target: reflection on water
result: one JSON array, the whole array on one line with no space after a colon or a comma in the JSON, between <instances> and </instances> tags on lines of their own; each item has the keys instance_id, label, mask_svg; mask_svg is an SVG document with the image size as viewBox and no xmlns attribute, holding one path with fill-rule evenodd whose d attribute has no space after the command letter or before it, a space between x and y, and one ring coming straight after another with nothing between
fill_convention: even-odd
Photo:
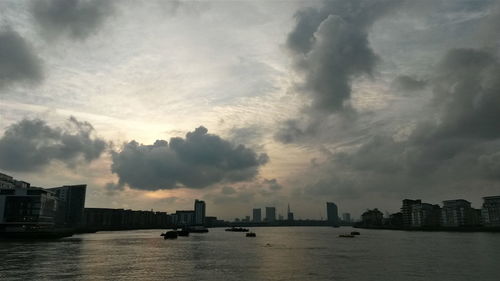
<instances>
[{"instance_id":1,"label":"reflection on water","mask_svg":"<svg viewBox=\"0 0 500 281\"><path fill-rule=\"evenodd\" d=\"M377 230L361 230L361 236L351 239L338 238L338 234L352 231L349 228L308 227L280 227L274 228L254 228L257 238L247 238L244 233L226 232L222 229L212 229L206 234L194 234L174 240L163 240L158 230L107 232L80 235L56 241L27 242L19 241L0 241L0 280L494 280L498 280L497 266L500 259L500 234L488 233L409 232Z\"/></svg>"}]
</instances>

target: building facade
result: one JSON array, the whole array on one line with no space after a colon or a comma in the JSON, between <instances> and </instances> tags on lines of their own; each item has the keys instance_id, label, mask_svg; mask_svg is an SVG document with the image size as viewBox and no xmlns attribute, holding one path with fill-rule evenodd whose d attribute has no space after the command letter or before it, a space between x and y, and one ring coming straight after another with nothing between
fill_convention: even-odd
<instances>
[{"instance_id":1,"label":"building facade","mask_svg":"<svg viewBox=\"0 0 500 281\"><path fill-rule=\"evenodd\" d=\"M261 209L259 208L254 208L253 211L253 220L251 221L256 222L261 222L262 220L261 213Z\"/></svg>"},{"instance_id":2,"label":"building facade","mask_svg":"<svg viewBox=\"0 0 500 281\"><path fill-rule=\"evenodd\" d=\"M343 213L342 216L342 220L346 223L350 223L351 221L351 217L350 213Z\"/></svg>"},{"instance_id":3,"label":"building facade","mask_svg":"<svg viewBox=\"0 0 500 281\"><path fill-rule=\"evenodd\" d=\"M442 226L449 227L475 226L480 224L480 213L475 209L471 208L471 203L463 199L459 199L455 200L449 200L443 201L443 205L441 217Z\"/></svg>"},{"instance_id":4,"label":"building facade","mask_svg":"<svg viewBox=\"0 0 500 281\"><path fill-rule=\"evenodd\" d=\"M276 220L276 211L275 207L266 207L266 212L265 221L268 222L275 222Z\"/></svg>"},{"instance_id":5,"label":"building facade","mask_svg":"<svg viewBox=\"0 0 500 281\"><path fill-rule=\"evenodd\" d=\"M41 188L35 187L24 188L14 187L0 188L0 231L5 231L21 229L27 229L54 228L61 222L57 221L59 209L59 202L57 197L51 192Z\"/></svg>"},{"instance_id":6,"label":"building facade","mask_svg":"<svg viewBox=\"0 0 500 281\"><path fill-rule=\"evenodd\" d=\"M413 211L413 206L422 203L421 200L404 199L402 203L401 211L402 217L402 226L405 227L411 227L413 221L412 217Z\"/></svg>"},{"instance_id":7,"label":"building facade","mask_svg":"<svg viewBox=\"0 0 500 281\"><path fill-rule=\"evenodd\" d=\"M488 227L500 227L500 196L492 196L488 197L484 197L483 200L484 200L481 211L482 213L483 224Z\"/></svg>"},{"instance_id":8,"label":"building facade","mask_svg":"<svg viewBox=\"0 0 500 281\"><path fill-rule=\"evenodd\" d=\"M205 224L206 209L206 205L204 201L199 200L195 200L194 207L194 211L195 215L194 222L195 225L201 225L201 226Z\"/></svg>"},{"instance_id":9,"label":"building facade","mask_svg":"<svg viewBox=\"0 0 500 281\"><path fill-rule=\"evenodd\" d=\"M60 187L46 189L52 192L58 197L60 205L60 216L63 216L58 220L62 220L64 225L68 227L80 227L83 223L83 215L85 203L86 195L86 185L82 184L83 185L68 185Z\"/></svg>"},{"instance_id":10,"label":"building facade","mask_svg":"<svg viewBox=\"0 0 500 281\"><path fill-rule=\"evenodd\" d=\"M287 220L290 221L294 221L294 215L291 211L290 209L290 205L288 203L287 214Z\"/></svg>"},{"instance_id":11,"label":"building facade","mask_svg":"<svg viewBox=\"0 0 500 281\"><path fill-rule=\"evenodd\" d=\"M333 226L337 226L339 225L338 218L338 208L336 204L332 202L328 202L326 203L327 207L327 220L329 225Z\"/></svg>"},{"instance_id":12,"label":"building facade","mask_svg":"<svg viewBox=\"0 0 500 281\"><path fill-rule=\"evenodd\" d=\"M434 205L426 203L416 203L411 206L411 227L435 227L440 226L441 222L441 209L439 205Z\"/></svg>"}]
</instances>

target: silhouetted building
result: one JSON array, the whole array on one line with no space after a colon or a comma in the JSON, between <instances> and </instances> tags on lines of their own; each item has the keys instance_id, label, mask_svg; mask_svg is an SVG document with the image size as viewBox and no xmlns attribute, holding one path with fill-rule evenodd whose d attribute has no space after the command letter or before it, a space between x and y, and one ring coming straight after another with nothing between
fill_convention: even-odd
<instances>
[{"instance_id":1,"label":"silhouetted building","mask_svg":"<svg viewBox=\"0 0 500 281\"><path fill-rule=\"evenodd\" d=\"M185 226L190 226L194 225L195 221L195 211L187 210L179 210L175 212L177 213L171 215L171 217L173 225L180 227Z\"/></svg>"},{"instance_id":2,"label":"silhouetted building","mask_svg":"<svg viewBox=\"0 0 500 281\"><path fill-rule=\"evenodd\" d=\"M350 213L343 213L342 216L342 220L346 223L350 223L351 221L351 217Z\"/></svg>"},{"instance_id":3,"label":"silhouetted building","mask_svg":"<svg viewBox=\"0 0 500 281\"><path fill-rule=\"evenodd\" d=\"M275 222L276 220L276 211L275 207L266 207L266 214L265 221L268 222Z\"/></svg>"},{"instance_id":4,"label":"silhouetted building","mask_svg":"<svg viewBox=\"0 0 500 281\"><path fill-rule=\"evenodd\" d=\"M332 202L328 202L326 203L327 207L327 218L328 224L333 226L337 226L339 225L338 218L338 209L336 204Z\"/></svg>"},{"instance_id":5,"label":"silhouetted building","mask_svg":"<svg viewBox=\"0 0 500 281\"><path fill-rule=\"evenodd\" d=\"M478 211L471 207L471 203L463 199L458 199L456 200L449 200L443 201L442 216L442 226L448 227L471 226L478 225L479 223Z\"/></svg>"},{"instance_id":6,"label":"silhouetted building","mask_svg":"<svg viewBox=\"0 0 500 281\"><path fill-rule=\"evenodd\" d=\"M60 204L60 210L63 222L65 226L72 227L76 227L82 224L83 215L86 195L86 185L70 185L66 186L51 188L47 189L54 193L58 197Z\"/></svg>"},{"instance_id":7,"label":"silhouetted building","mask_svg":"<svg viewBox=\"0 0 500 281\"><path fill-rule=\"evenodd\" d=\"M376 208L374 209L365 211L362 215L362 225L367 226L381 226L383 223L383 213L381 212Z\"/></svg>"},{"instance_id":8,"label":"silhouetted building","mask_svg":"<svg viewBox=\"0 0 500 281\"><path fill-rule=\"evenodd\" d=\"M25 188L15 187L14 183L14 187L5 185L0 190L0 231L9 229L14 231L29 228L51 228L55 227L57 223L56 219L58 210L58 198L51 192L42 188L34 187Z\"/></svg>"},{"instance_id":9,"label":"silhouetted building","mask_svg":"<svg viewBox=\"0 0 500 281\"><path fill-rule=\"evenodd\" d=\"M129 229L162 228L167 228L170 224L169 217L166 212L140 211L119 209L101 208L85 208L83 217L84 224L84 228L96 230L112 230Z\"/></svg>"},{"instance_id":10,"label":"silhouetted building","mask_svg":"<svg viewBox=\"0 0 500 281\"><path fill-rule=\"evenodd\" d=\"M290 210L290 206L288 203L287 214L287 220L290 221L294 221L294 215Z\"/></svg>"},{"instance_id":11,"label":"silhouetted building","mask_svg":"<svg viewBox=\"0 0 500 281\"><path fill-rule=\"evenodd\" d=\"M412 215L413 211L412 209L413 205L417 204L421 204L421 200L417 200L405 199L404 198L401 210L402 216L402 222L404 227L411 227L412 225L412 220L413 222Z\"/></svg>"},{"instance_id":12,"label":"silhouetted building","mask_svg":"<svg viewBox=\"0 0 500 281\"><path fill-rule=\"evenodd\" d=\"M194 221L195 219L195 225L204 225L205 221L205 217L206 207L205 202L200 200L195 200L194 207L195 216Z\"/></svg>"},{"instance_id":13,"label":"silhouetted building","mask_svg":"<svg viewBox=\"0 0 500 281\"><path fill-rule=\"evenodd\" d=\"M441 209L438 205L434 205L426 203L416 203L411 206L412 212L412 217L411 215L412 220L411 227L438 227L441 223Z\"/></svg>"},{"instance_id":14,"label":"silhouetted building","mask_svg":"<svg viewBox=\"0 0 500 281\"><path fill-rule=\"evenodd\" d=\"M403 214L400 212L396 212L398 213L391 214L389 218L389 225L395 227L399 227L403 226Z\"/></svg>"},{"instance_id":15,"label":"silhouetted building","mask_svg":"<svg viewBox=\"0 0 500 281\"><path fill-rule=\"evenodd\" d=\"M484 197L483 200L484 200L482 208L482 213L483 223L485 226L494 227L499 227L500 225L500 196L492 196L488 197Z\"/></svg>"},{"instance_id":16,"label":"silhouetted building","mask_svg":"<svg viewBox=\"0 0 500 281\"><path fill-rule=\"evenodd\" d=\"M261 220L261 209L259 208L254 208L253 211L253 222L261 222L262 218Z\"/></svg>"}]
</instances>

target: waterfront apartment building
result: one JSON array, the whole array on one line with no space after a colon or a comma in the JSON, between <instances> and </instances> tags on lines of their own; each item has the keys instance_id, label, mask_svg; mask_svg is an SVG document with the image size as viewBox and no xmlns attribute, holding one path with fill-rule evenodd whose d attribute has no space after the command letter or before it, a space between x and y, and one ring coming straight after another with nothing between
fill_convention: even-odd
<instances>
[{"instance_id":1,"label":"waterfront apartment building","mask_svg":"<svg viewBox=\"0 0 500 281\"><path fill-rule=\"evenodd\" d=\"M254 208L253 211L253 222L260 222L262 221L261 214L261 208Z\"/></svg>"},{"instance_id":2,"label":"waterfront apartment building","mask_svg":"<svg viewBox=\"0 0 500 281\"><path fill-rule=\"evenodd\" d=\"M423 203L419 200L404 199L403 202L401 209L402 217L402 223L403 227L411 227L413 219L412 220L413 209L413 205L419 204Z\"/></svg>"},{"instance_id":3,"label":"waterfront apartment building","mask_svg":"<svg viewBox=\"0 0 500 281\"><path fill-rule=\"evenodd\" d=\"M60 187L50 188L46 190L51 191L59 200L59 209L61 218L64 222L63 224L67 227L78 227L82 225L83 221L83 215L85 203L86 195L86 184L81 184L79 185L67 185Z\"/></svg>"},{"instance_id":4,"label":"waterfront apartment building","mask_svg":"<svg viewBox=\"0 0 500 281\"><path fill-rule=\"evenodd\" d=\"M333 226L337 226L339 225L338 218L338 209L336 204L332 202L328 202L326 203L327 207L327 220L329 225Z\"/></svg>"},{"instance_id":5,"label":"waterfront apartment building","mask_svg":"<svg viewBox=\"0 0 500 281\"><path fill-rule=\"evenodd\" d=\"M83 215L83 211L85 200L86 185L66 186L46 189L32 186L27 182L15 180L10 176L0 173L0 228L4 230L15 230L15 228L23 229L72 228L81 223Z\"/></svg>"},{"instance_id":6,"label":"waterfront apartment building","mask_svg":"<svg viewBox=\"0 0 500 281\"><path fill-rule=\"evenodd\" d=\"M488 197L484 197L483 200L484 200L481 212L482 212L482 214L483 224L488 227L500 227L500 196L490 196Z\"/></svg>"},{"instance_id":7,"label":"waterfront apartment building","mask_svg":"<svg viewBox=\"0 0 500 281\"><path fill-rule=\"evenodd\" d=\"M176 213L171 215L172 224L179 227L187 226L191 226L194 225L195 221L195 211L189 210L177 210Z\"/></svg>"},{"instance_id":8,"label":"waterfront apartment building","mask_svg":"<svg viewBox=\"0 0 500 281\"><path fill-rule=\"evenodd\" d=\"M83 219L83 228L91 230L114 230L129 229L152 228L167 228L170 224L169 217L166 212L142 211L127 210L121 209L97 208L85 208Z\"/></svg>"},{"instance_id":9,"label":"waterfront apartment building","mask_svg":"<svg viewBox=\"0 0 500 281\"><path fill-rule=\"evenodd\" d=\"M265 221L268 222L275 222L276 220L276 211L275 207L266 207Z\"/></svg>"},{"instance_id":10,"label":"waterfront apartment building","mask_svg":"<svg viewBox=\"0 0 500 281\"><path fill-rule=\"evenodd\" d=\"M13 231L34 228L32 229L53 228L58 224L62 222L58 220L58 198L51 192L41 188L35 187L24 188L14 187L4 187L0 189L0 231Z\"/></svg>"},{"instance_id":11,"label":"waterfront apartment building","mask_svg":"<svg viewBox=\"0 0 500 281\"><path fill-rule=\"evenodd\" d=\"M473 226L480 225L480 211L472 208L471 203L466 200L462 199L458 199L456 200L449 200L443 201L443 206L441 214L441 225L447 227Z\"/></svg>"},{"instance_id":12,"label":"waterfront apartment building","mask_svg":"<svg viewBox=\"0 0 500 281\"><path fill-rule=\"evenodd\" d=\"M194 207L194 211L195 215L194 220L194 224L197 225L203 226L205 223L205 219L206 205L204 201L199 200L195 200Z\"/></svg>"},{"instance_id":13,"label":"waterfront apartment building","mask_svg":"<svg viewBox=\"0 0 500 281\"><path fill-rule=\"evenodd\" d=\"M418 203L411 205L411 227L435 227L440 226L441 222L441 209L439 205L435 205L427 203Z\"/></svg>"}]
</instances>

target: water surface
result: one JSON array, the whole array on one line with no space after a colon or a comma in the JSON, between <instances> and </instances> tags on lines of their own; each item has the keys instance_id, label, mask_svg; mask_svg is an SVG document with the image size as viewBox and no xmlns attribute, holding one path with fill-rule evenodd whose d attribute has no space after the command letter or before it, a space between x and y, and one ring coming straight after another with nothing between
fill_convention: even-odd
<instances>
[{"instance_id":1,"label":"water surface","mask_svg":"<svg viewBox=\"0 0 500 281\"><path fill-rule=\"evenodd\" d=\"M0 241L0 280L355 280L359 281L368 280L500 280L500 233L409 232L382 230L361 230L361 236L354 238L338 238L339 233L351 232L352 228L306 227L262 227L251 229L258 234L256 238L247 238L244 233L226 232L222 229L211 229L207 234L193 234L189 237L180 237L176 240L162 240L159 230L122 231L78 235L56 241L23 242L19 241Z\"/></svg>"}]
</instances>

